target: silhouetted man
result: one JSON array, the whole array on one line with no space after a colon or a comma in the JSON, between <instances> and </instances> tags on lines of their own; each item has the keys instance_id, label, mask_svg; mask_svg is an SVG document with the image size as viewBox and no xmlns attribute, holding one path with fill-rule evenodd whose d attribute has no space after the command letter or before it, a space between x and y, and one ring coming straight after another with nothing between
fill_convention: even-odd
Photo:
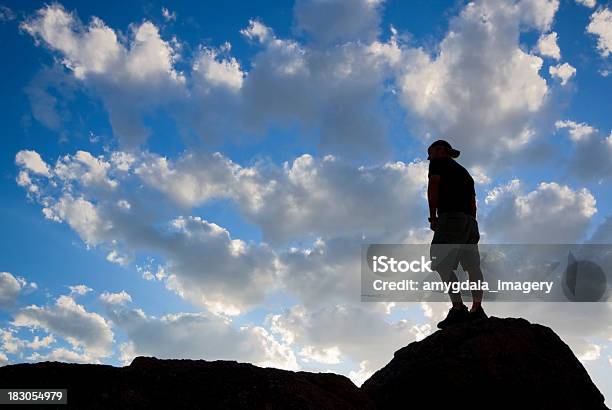
<instances>
[{"instance_id":1,"label":"silhouetted man","mask_svg":"<svg viewBox=\"0 0 612 410\"><path fill-rule=\"evenodd\" d=\"M428 150L429 169L428 198L430 214L430 226L434 233L431 250L432 267L438 271L443 282L451 284L458 281L455 271L459 263L467 273L471 282L477 282L483 280L477 243L480 237L476 217L476 203L473 179L467 170L453 159L459 156L460 151L453 149L447 141L439 140L431 144ZM441 329L463 321L482 319L487 317L481 305L482 299L482 290L472 290L472 306L469 312L464 304L459 291L454 291L450 286L449 295L453 305L446 318L436 326Z\"/></svg>"}]
</instances>

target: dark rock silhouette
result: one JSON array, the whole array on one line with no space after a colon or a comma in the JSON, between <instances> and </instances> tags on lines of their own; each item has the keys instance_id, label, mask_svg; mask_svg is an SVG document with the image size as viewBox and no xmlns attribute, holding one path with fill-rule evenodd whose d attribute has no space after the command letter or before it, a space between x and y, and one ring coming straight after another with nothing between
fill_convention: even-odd
<instances>
[{"instance_id":1,"label":"dark rock silhouette","mask_svg":"<svg viewBox=\"0 0 612 410\"><path fill-rule=\"evenodd\" d=\"M391 362L377 372L359 389L346 377L330 373L293 372L232 361L172 360L138 357L128 366L120 368L106 365L91 365L51 362L11 365L0 368L0 388L68 388L68 406L38 406L47 409L55 408L96 409L182 408L230 409L235 408L274 409L376 409L399 408L414 409L453 407L476 409L605 409L604 399L570 349L551 329L519 319L493 318L474 324L462 324L433 334L421 341L412 343L396 352Z\"/></svg>"},{"instance_id":2,"label":"dark rock silhouette","mask_svg":"<svg viewBox=\"0 0 612 410\"><path fill-rule=\"evenodd\" d=\"M54 362L9 365L0 369L0 383L3 388L68 388L68 406L57 405L58 409L72 408L77 409L233 409L341 409L374 408L371 400L345 376L329 373L294 372L272 368L264 368L234 361L176 360L163 360L147 357L136 357L129 366L120 368L104 365L73 364ZM41 405L46 409L54 408L48 405Z\"/></svg>"},{"instance_id":3,"label":"dark rock silhouette","mask_svg":"<svg viewBox=\"0 0 612 410\"><path fill-rule=\"evenodd\" d=\"M550 328L521 319L492 317L484 321L462 324L435 333L419 342L412 343L396 352L393 359L362 385L361 389L373 399L378 407L387 409L404 408L453 408L515 409L606 409L603 396L592 382L585 369L569 348Z\"/></svg>"}]
</instances>

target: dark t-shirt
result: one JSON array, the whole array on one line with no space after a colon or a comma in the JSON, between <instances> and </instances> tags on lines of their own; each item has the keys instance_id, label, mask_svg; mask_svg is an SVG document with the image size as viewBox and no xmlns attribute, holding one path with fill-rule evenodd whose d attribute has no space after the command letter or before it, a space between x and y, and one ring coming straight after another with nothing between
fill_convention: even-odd
<instances>
[{"instance_id":1,"label":"dark t-shirt","mask_svg":"<svg viewBox=\"0 0 612 410\"><path fill-rule=\"evenodd\" d=\"M438 196L438 213L460 211L468 214L472 214L471 202L472 196L475 195L474 185L474 181L467 170L452 158L439 158L430 160L428 176L439 174L440 178Z\"/></svg>"}]
</instances>

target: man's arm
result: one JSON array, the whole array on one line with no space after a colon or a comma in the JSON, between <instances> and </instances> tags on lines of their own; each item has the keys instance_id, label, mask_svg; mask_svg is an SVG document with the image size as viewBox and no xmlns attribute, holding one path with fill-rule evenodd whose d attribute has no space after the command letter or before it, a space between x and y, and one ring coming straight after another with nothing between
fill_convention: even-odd
<instances>
[{"instance_id":1,"label":"man's arm","mask_svg":"<svg viewBox=\"0 0 612 410\"><path fill-rule=\"evenodd\" d=\"M430 175L428 185L427 194L429 206L429 210L431 221L432 221L430 225L432 230L436 227L434 222L437 218L436 213L438 206L438 192L440 177L439 175Z\"/></svg>"},{"instance_id":2,"label":"man's arm","mask_svg":"<svg viewBox=\"0 0 612 410\"><path fill-rule=\"evenodd\" d=\"M471 213L474 218L476 218L477 207L476 204L476 197L474 193L471 198Z\"/></svg>"}]
</instances>

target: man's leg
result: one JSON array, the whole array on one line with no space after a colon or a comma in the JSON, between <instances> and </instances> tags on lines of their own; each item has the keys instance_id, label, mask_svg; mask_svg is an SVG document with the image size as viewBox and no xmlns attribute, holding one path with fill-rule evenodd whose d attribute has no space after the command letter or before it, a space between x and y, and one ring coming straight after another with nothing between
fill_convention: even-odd
<instances>
[{"instance_id":1,"label":"man's leg","mask_svg":"<svg viewBox=\"0 0 612 410\"><path fill-rule=\"evenodd\" d=\"M465 250L465 259L467 267L466 271L467 271L470 282L482 282L484 279L482 271L480 267L480 256L478 248L478 244L480 237L478 225L477 221L469 216L468 218L468 233ZM473 312L477 311L481 307L483 296L483 291L481 289L472 291L472 306L470 310Z\"/></svg>"},{"instance_id":2,"label":"man's leg","mask_svg":"<svg viewBox=\"0 0 612 410\"><path fill-rule=\"evenodd\" d=\"M440 269L438 272L443 282L450 285L448 293L454 308L462 308L463 304L462 298L459 289L455 293L453 290L453 283L458 283L458 278L453 270L444 269Z\"/></svg>"},{"instance_id":3,"label":"man's leg","mask_svg":"<svg viewBox=\"0 0 612 410\"><path fill-rule=\"evenodd\" d=\"M449 295L453 306L449 311L445 319L441 321L437 324L437 328L444 329L455 324L465 322L469 320L469 313L467 308L463 303L460 292L458 288L453 292L453 283L458 283L458 279L455 273L452 269L438 271L444 283L450 284L449 291Z\"/></svg>"},{"instance_id":4,"label":"man's leg","mask_svg":"<svg viewBox=\"0 0 612 410\"><path fill-rule=\"evenodd\" d=\"M472 306L470 311L476 311L481 305L483 297L483 293L482 289L472 290ZM483 275L479 265L475 267L471 267L467 271L470 282L484 281Z\"/></svg>"}]
</instances>

